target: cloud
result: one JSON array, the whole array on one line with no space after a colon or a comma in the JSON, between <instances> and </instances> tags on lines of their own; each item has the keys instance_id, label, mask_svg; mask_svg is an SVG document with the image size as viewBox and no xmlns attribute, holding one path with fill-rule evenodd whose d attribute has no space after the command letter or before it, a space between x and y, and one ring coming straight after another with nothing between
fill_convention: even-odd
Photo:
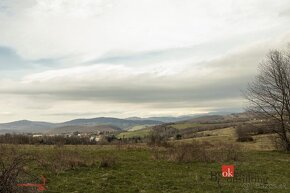
<instances>
[{"instance_id":1,"label":"cloud","mask_svg":"<svg viewBox=\"0 0 290 193\"><path fill-rule=\"evenodd\" d=\"M11 46L24 58L31 60L46 58L57 58L72 55L79 55L78 62L84 61L99 57L109 52L116 51L138 51L138 52L169 49L176 47L187 47L213 41L217 39L232 38L239 36L245 36L258 31L260 35L269 29L274 29L282 25L286 25L287 21L278 18L279 10L289 7L288 1L284 0L274 3L270 0L264 1L240 1L233 3L225 0L213 1L183 1L177 2L173 0L147 1L141 0L137 2L133 0L116 1L112 0L75 0L69 1L57 0L49 1L45 0L33 1L14 0L6 6L11 13L8 17L5 13L1 18L0 43L5 46Z\"/></svg>"},{"instance_id":2,"label":"cloud","mask_svg":"<svg viewBox=\"0 0 290 193\"><path fill-rule=\"evenodd\" d=\"M121 117L132 116L179 115L227 109L242 109L244 102L240 92L255 75L257 66L269 49L283 47L290 39L289 17L284 16L290 7L288 0L275 1L271 0L249 0L239 1L219 0L215 1L203 0L194 1L188 0L179 1L171 0L124 0L120 1L114 0L12 0L0 2L0 67L3 75L0 80L0 105L3 112L12 112L10 119L30 118L61 121L68 118L75 118L79 116L97 117L102 114ZM23 72L17 73L21 68Z\"/></svg>"},{"instance_id":3,"label":"cloud","mask_svg":"<svg viewBox=\"0 0 290 193\"><path fill-rule=\"evenodd\" d=\"M167 108L173 108L191 106L197 106L208 109L213 108L221 108L229 101L242 101L241 91L254 76L258 64L263 58L270 48L283 45L284 37L276 41L259 43L236 50L224 57L216 58L212 60L199 63L178 63L174 62L170 63L165 62L151 63L147 65L141 65L102 64L98 64L66 68L35 73L24 77L20 82L12 84L2 83L0 93L4 94L25 95L33 97L48 98L54 101L61 101L65 100L74 101L93 101L116 104L116 103L141 104L158 107L167 105ZM241 107L241 102L235 105Z\"/></svg>"},{"instance_id":4,"label":"cloud","mask_svg":"<svg viewBox=\"0 0 290 193\"><path fill-rule=\"evenodd\" d=\"M110 115L111 116L113 114L122 114L122 112L114 111L110 111L106 112L70 112L56 113L52 113L42 114L45 116L63 116L61 117L65 116L70 117L74 116L77 117L81 117L102 116Z\"/></svg>"},{"instance_id":5,"label":"cloud","mask_svg":"<svg viewBox=\"0 0 290 193\"><path fill-rule=\"evenodd\" d=\"M0 66L1 70L17 70L22 69L26 67L27 67L27 62L25 62L20 56L19 57L15 51L7 47L0 47Z\"/></svg>"}]
</instances>

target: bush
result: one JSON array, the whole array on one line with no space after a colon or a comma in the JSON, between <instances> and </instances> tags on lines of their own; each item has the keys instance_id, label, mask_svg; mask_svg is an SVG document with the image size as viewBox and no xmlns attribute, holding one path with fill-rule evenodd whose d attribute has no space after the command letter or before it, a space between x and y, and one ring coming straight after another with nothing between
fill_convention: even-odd
<instances>
[{"instance_id":1,"label":"bush","mask_svg":"<svg viewBox=\"0 0 290 193\"><path fill-rule=\"evenodd\" d=\"M237 137L237 141L240 142L247 142L254 141L253 137L250 134L253 129L251 129L253 128L248 126L250 125L241 125L237 127L236 131Z\"/></svg>"},{"instance_id":2,"label":"bush","mask_svg":"<svg viewBox=\"0 0 290 193\"><path fill-rule=\"evenodd\" d=\"M147 145L152 146L167 146L168 142L167 144L167 138L163 136L157 132L152 132L147 138Z\"/></svg>"},{"instance_id":3,"label":"bush","mask_svg":"<svg viewBox=\"0 0 290 193\"><path fill-rule=\"evenodd\" d=\"M182 135L180 134L176 134L175 138L176 140L180 140L182 137Z\"/></svg>"},{"instance_id":4,"label":"bush","mask_svg":"<svg viewBox=\"0 0 290 193\"><path fill-rule=\"evenodd\" d=\"M16 185L23 179L28 176L24 176L30 173L24 169L33 159L32 157L26 154L20 153L18 152L13 148L2 145L0 147L0 192L3 193L19 193L23 192L28 193L36 192L36 190L34 189L29 188L24 190Z\"/></svg>"},{"instance_id":5,"label":"bush","mask_svg":"<svg viewBox=\"0 0 290 193\"><path fill-rule=\"evenodd\" d=\"M249 142L254 141L254 140L252 136L241 136L237 138L237 141L240 142Z\"/></svg>"},{"instance_id":6,"label":"bush","mask_svg":"<svg viewBox=\"0 0 290 193\"><path fill-rule=\"evenodd\" d=\"M116 165L116 162L117 158L115 156L111 155L110 155L104 154L106 155L102 155L100 159L100 162L99 167L102 168L108 168L112 167Z\"/></svg>"}]
</instances>

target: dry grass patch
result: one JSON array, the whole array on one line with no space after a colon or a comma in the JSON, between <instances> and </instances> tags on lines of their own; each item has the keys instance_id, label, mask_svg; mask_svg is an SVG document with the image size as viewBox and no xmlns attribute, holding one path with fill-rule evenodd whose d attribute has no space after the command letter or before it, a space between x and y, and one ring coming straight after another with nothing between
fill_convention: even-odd
<instances>
[{"instance_id":1,"label":"dry grass patch","mask_svg":"<svg viewBox=\"0 0 290 193\"><path fill-rule=\"evenodd\" d=\"M115 166L117 162L117 157L113 155L105 154L100 156L100 160L99 167L102 168L110 168Z\"/></svg>"},{"instance_id":2,"label":"dry grass patch","mask_svg":"<svg viewBox=\"0 0 290 193\"><path fill-rule=\"evenodd\" d=\"M181 144L168 148L163 149L157 148L154 149L152 155L153 159L160 160L165 160L177 162L191 162L195 161L208 162L220 162L237 161L241 159L241 149L239 145L222 143L214 145L207 142L198 142L196 141L191 143Z\"/></svg>"}]
</instances>

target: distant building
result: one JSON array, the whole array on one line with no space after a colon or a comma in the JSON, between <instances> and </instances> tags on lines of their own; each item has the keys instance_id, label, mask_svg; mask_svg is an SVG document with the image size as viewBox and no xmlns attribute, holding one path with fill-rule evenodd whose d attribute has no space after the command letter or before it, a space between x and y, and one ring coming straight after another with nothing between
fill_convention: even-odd
<instances>
[{"instance_id":1,"label":"distant building","mask_svg":"<svg viewBox=\"0 0 290 193\"><path fill-rule=\"evenodd\" d=\"M91 136L90 139L91 142L96 141L94 142L99 142L101 140L101 136Z\"/></svg>"},{"instance_id":2,"label":"distant building","mask_svg":"<svg viewBox=\"0 0 290 193\"><path fill-rule=\"evenodd\" d=\"M34 135L31 137L42 137L42 135Z\"/></svg>"}]
</instances>

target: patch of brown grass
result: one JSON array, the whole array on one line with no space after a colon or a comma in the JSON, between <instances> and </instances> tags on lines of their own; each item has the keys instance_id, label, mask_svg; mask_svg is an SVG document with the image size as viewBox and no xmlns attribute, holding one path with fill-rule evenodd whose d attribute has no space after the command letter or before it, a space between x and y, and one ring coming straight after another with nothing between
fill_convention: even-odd
<instances>
[{"instance_id":1,"label":"patch of brown grass","mask_svg":"<svg viewBox=\"0 0 290 193\"><path fill-rule=\"evenodd\" d=\"M46 167L47 168L51 171L55 173L59 173L66 170L75 169L79 167L85 167L92 166L96 161L93 157L85 156L84 156L77 150L71 150L61 147L57 147L47 156L37 158L39 162L42 167Z\"/></svg>"},{"instance_id":2,"label":"patch of brown grass","mask_svg":"<svg viewBox=\"0 0 290 193\"><path fill-rule=\"evenodd\" d=\"M241 159L241 148L237 145L231 144L221 143L215 146L209 143L205 142L198 142L196 141L191 143L181 144L168 148L163 149L157 148L153 149L152 154L153 159L160 160L165 160L177 162L191 162L195 161L208 162L220 162L237 161Z\"/></svg>"},{"instance_id":3,"label":"patch of brown grass","mask_svg":"<svg viewBox=\"0 0 290 193\"><path fill-rule=\"evenodd\" d=\"M105 154L100 156L100 160L99 167L102 168L110 168L115 166L117 162L117 157L113 155Z\"/></svg>"}]
</instances>

